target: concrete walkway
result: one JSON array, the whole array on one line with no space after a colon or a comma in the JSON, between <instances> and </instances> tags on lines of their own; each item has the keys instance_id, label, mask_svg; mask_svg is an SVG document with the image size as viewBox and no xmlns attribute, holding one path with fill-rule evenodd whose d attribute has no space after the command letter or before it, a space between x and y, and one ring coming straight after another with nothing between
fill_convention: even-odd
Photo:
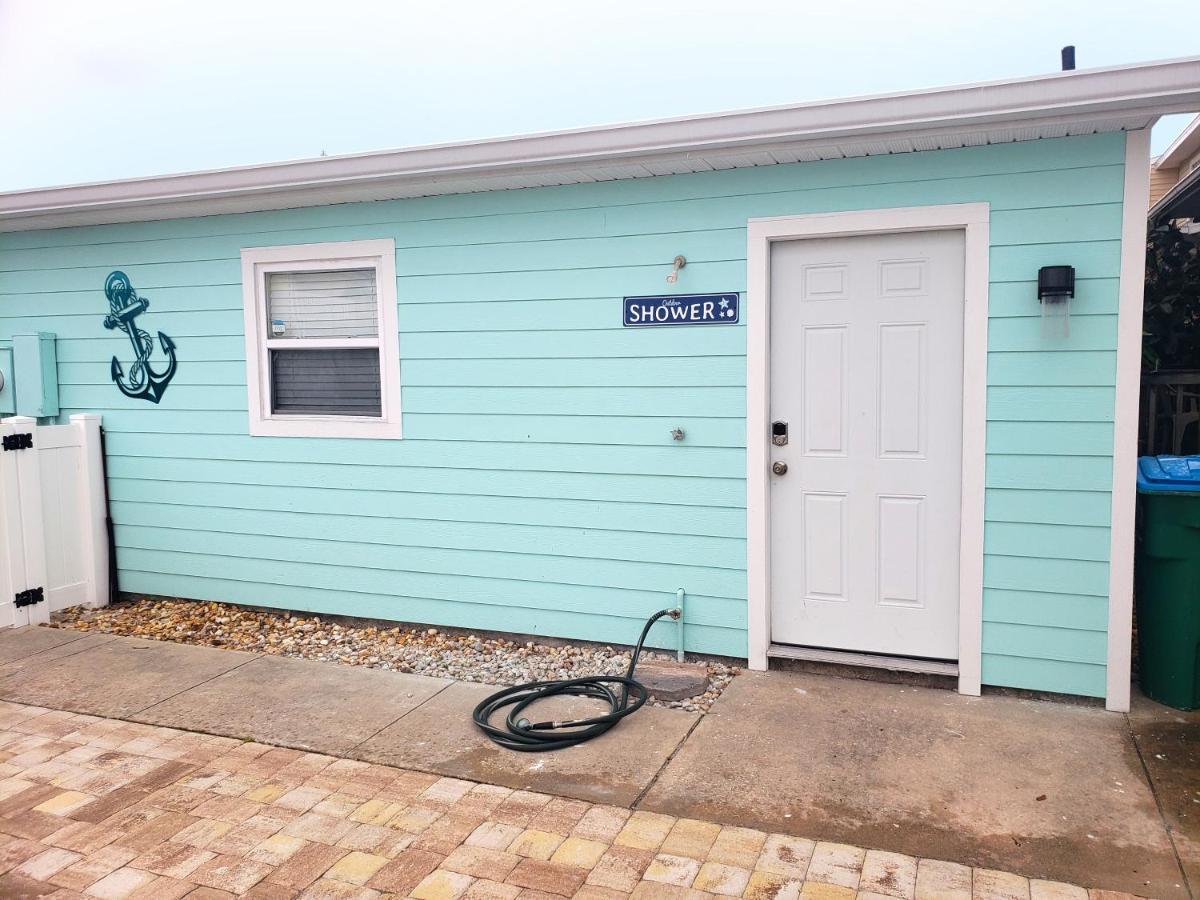
<instances>
[{"instance_id":1,"label":"concrete walkway","mask_svg":"<svg viewBox=\"0 0 1200 900\"><path fill-rule=\"evenodd\" d=\"M0 700L204 732L603 804L952 861L1140 895L1170 898L1192 897L1180 866L1200 876L1200 832L1190 810L1200 795L1200 769L1191 756L1200 720L1142 701L1131 718L1085 707L1004 697L964 698L950 692L805 674L776 673L740 675L705 717L673 710L646 708L606 737L577 749L546 755L513 754L495 748L472 728L469 712L490 687L317 662L45 628L0 632Z\"/></svg>"}]
</instances>

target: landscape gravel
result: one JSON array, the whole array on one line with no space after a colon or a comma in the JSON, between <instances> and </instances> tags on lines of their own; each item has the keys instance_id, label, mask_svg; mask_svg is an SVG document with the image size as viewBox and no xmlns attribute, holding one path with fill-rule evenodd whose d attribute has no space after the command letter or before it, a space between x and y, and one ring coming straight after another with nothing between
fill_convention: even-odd
<instances>
[{"instance_id":1,"label":"landscape gravel","mask_svg":"<svg viewBox=\"0 0 1200 900\"><path fill-rule=\"evenodd\" d=\"M140 598L97 609L74 607L56 613L50 623L56 627L310 659L489 684L503 685L597 674L623 674L629 663L631 649L607 646L572 644L554 645L517 641L457 631L371 624L348 625L313 615L266 611L213 602ZM704 694L681 701L650 701L653 705L705 712L738 672L738 667L707 660L708 687ZM674 655L644 650L641 659L674 659Z\"/></svg>"}]
</instances>

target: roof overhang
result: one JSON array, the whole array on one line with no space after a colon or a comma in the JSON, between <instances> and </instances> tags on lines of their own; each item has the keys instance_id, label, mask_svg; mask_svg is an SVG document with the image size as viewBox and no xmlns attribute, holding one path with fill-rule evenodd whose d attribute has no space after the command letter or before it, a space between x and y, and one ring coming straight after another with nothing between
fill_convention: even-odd
<instances>
[{"instance_id":1,"label":"roof overhang","mask_svg":"<svg viewBox=\"0 0 1200 900\"><path fill-rule=\"evenodd\" d=\"M1177 167L1200 151L1200 115L1188 124L1167 149L1155 161L1153 166L1157 169L1168 169Z\"/></svg>"},{"instance_id":2,"label":"roof overhang","mask_svg":"<svg viewBox=\"0 0 1200 900\"><path fill-rule=\"evenodd\" d=\"M939 149L1145 128L1165 114L1200 110L1200 57L1110 68L1072 71L1012 80L616 125L126 180L0 193L0 232L324 205L339 203L601 181L803 161Z\"/></svg>"}]
</instances>

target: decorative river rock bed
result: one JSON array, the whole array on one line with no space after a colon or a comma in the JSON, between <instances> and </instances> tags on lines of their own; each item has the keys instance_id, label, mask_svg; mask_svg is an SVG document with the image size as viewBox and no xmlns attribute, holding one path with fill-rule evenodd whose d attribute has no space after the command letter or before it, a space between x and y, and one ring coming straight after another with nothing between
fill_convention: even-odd
<instances>
[{"instance_id":1,"label":"decorative river rock bed","mask_svg":"<svg viewBox=\"0 0 1200 900\"><path fill-rule=\"evenodd\" d=\"M265 611L214 602L141 598L118 602L102 609L70 608L54 614L51 625L56 627L310 659L497 685L599 674L623 674L628 666L631 650L607 646L566 644L558 646L475 635L468 632L443 632L437 629L372 624L348 625L306 614ZM694 697L674 700L650 699L652 705L705 712L740 669L714 661L703 661L707 671L707 689ZM640 663L674 661L674 654L643 650Z\"/></svg>"}]
</instances>

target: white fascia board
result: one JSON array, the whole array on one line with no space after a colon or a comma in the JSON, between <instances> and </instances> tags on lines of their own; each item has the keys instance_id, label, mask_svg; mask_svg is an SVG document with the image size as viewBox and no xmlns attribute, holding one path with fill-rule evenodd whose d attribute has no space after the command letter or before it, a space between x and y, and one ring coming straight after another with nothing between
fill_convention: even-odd
<instances>
[{"instance_id":1,"label":"white fascia board","mask_svg":"<svg viewBox=\"0 0 1200 900\"><path fill-rule=\"evenodd\" d=\"M1200 151L1200 116L1196 116L1185 128L1172 143L1153 163L1154 168L1174 168L1180 165L1186 160Z\"/></svg>"},{"instance_id":2,"label":"white fascia board","mask_svg":"<svg viewBox=\"0 0 1200 900\"><path fill-rule=\"evenodd\" d=\"M958 133L1066 122L1080 123L1142 117L1138 128L1162 114L1200 110L1200 57L1109 68L1071 71L1011 80L633 123L171 175L0 193L0 231L117 221L135 221L222 212L325 204L360 199L375 185L428 186L434 194L446 180L476 179L669 156L690 155L766 146L815 144L936 133Z\"/></svg>"}]
</instances>

